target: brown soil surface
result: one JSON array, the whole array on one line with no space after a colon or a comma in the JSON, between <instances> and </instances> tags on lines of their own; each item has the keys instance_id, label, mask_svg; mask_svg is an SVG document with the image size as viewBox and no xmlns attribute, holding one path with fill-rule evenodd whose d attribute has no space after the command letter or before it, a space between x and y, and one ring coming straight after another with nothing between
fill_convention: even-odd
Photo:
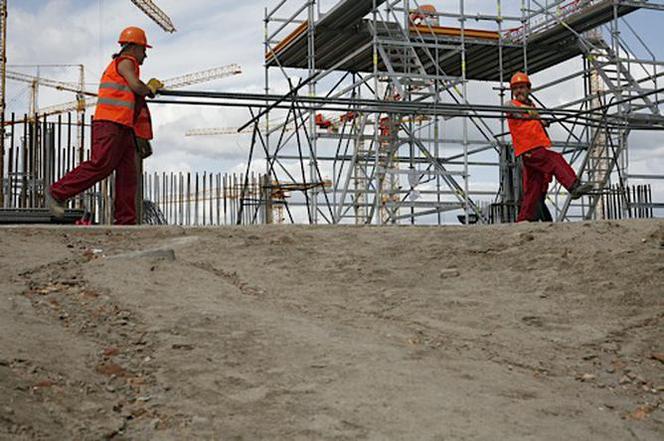
<instances>
[{"instance_id":1,"label":"brown soil surface","mask_svg":"<svg viewBox=\"0 0 664 441\"><path fill-rule=\"evenodd\" d=\"M493 440L629 440L664 440L664 221L631 221L615 222L477 227L395 227L117 228L0 227L0 439L5 440Z\"/></svg>"}]
</instances>

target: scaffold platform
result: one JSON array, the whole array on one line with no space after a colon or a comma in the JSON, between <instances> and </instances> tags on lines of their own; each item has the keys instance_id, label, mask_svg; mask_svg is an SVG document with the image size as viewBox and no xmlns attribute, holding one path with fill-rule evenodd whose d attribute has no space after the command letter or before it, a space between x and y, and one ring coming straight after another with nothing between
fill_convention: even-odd
<instances>
[{"instance_id":1,"label":"scaffold platform","mask_svg":"<svg viewBox=\"0 0 664 441\"><path fill-rule=\"evenodd\" d=\"M528 54L528 72L536 73L582 54L575 35L570 29L579 34L609 22L614 18L614 0L596 0L587 2L576 10L567 11L559 17L543 17L542 22L532 25L525 34L521 28L504 30L502 34L496 31L467 28L463 29L467 71L466 78L474 80L499 81L501 77L499 54L495 47L502 44L502 79L511 76L514 72L523 68L524 37ZM395 22L376 21L376 31L372 33L373 20L364 18L372 9L372 0L343 0L314 24L315 40L315 65L317 69L330 69L353 72L369 72L373 70L372 39L374 33L381 38L389 38L402 32L399 24ZM458 46L461 40L461 28L420 25L409 28L411 42L439 47L439 70L450 76L461 76L461 65ZM308 22L304 21L265 55L265 60L268 67L278 66L304 69L308 67ZM619 3L617 7L617 16L624 16L639 9L638 3ZM429 75L440 74L432 60L424 67ZM378 71L385 71L386 66L379 60ZM377 1L379 6L385 1Z\"/></svg>"}]
</instances>

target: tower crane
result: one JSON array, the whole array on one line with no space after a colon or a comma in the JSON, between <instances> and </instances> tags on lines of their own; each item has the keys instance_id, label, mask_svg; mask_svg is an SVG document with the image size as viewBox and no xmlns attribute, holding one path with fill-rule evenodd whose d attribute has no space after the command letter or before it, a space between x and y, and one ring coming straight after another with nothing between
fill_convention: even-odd
<instances>
[{"instance_id":1,"label":"tower crane","mask_svg":"<svg viewBox=\"0 0 664 441\"><path fill-rule=\"evenodd\" d=\"M96 96L96 93L84 90L84 65L56 65L59 67L78 67L80 71L79 84L50 79L39 76L34 76L20 72L5 70L6 79L27 83L31 85L32 89L32 94L31 107L29 111L29 115L34 115L37 109L38 86L44 86L63 91L73 92L80 96Z\"/></svg>"},{"instance_id":2,"label":"tower crane","mask_svg":"<svg viewBox=\"0 0 664 441\"><path fill-rule=\"evenodd\" d=\"M40 85L63 91L67 91L76 93L78 100L78 104L73 110L77 110L77 123L78 127L77 134L77 139L79 154L79 161L82 162L84 158L83 140L84 132L84 116L85 108L80 104L84 99L85 96L96 96L96 94L85 90L85 82L84 67L81 63L80 65L52 65L52 67L71 67L75 66L79 68L79 84L70 83L41 77L37 77L19 72L9 71L4 72L7 79L24 82L31 84L32 90L32 98L30 103L29 118L33 118L37 109L37 105L38 89Z\"/></svg>"}]
</instances>

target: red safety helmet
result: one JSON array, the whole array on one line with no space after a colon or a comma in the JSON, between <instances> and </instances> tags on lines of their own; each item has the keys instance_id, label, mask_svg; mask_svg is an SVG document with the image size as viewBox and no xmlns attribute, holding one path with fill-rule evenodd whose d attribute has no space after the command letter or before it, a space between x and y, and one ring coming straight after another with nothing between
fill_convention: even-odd
<instances>
[{"instance_id":1,"label":"red safety helmet","mask_svg":"<svg viewBox=\"0 0 664 441\"><path fill-rule=\"evenodd\" d=\"M119 38L118 43L122 45L129 44L134 44L146 47L147 48L152 48L152 46L147 43L147 37L145 32L143 29L136 27L128 27L122 31Z\"/></svg>"},{"instance_id":2,"label":"red safety helmet","mask_svg":"<svg viewBox=\"0 0 664 441\"><path fill-rule=\"evenodd\" d=\"M528 75L522 72L516 72L512 77L510 83L510 87L513 88L517 85L523 84L527 84L529 88L530 87L532 86L530 81Z\"/></svg>"}]
</instances>

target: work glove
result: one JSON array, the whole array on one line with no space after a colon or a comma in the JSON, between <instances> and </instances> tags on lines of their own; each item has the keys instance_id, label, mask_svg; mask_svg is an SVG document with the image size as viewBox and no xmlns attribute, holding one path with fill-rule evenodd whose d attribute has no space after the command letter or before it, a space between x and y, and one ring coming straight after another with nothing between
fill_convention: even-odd
<instances>
[{"instance_id":1,"label":"work glove","mask_svg":"<svg viewBox=\"0 0 664 441\"><path fill-rule=\"evenodd\" d=\"M145 159L152 155L153 152L151 144L149 140L137 137L136 140L137 153L140 159Z\"/></svg>"},{"instance_id":2,"label":"work glove","mask_svg":"<svg viewBox=\"0 0 664 441\"><path fill-rule=\"evenodd\" d=\"M164 83L163 83L159 80L155 78L153 78L148 81L147 86L150 90L152 94L152 95L156 95L157 92L165 87Z\"/></svg>"}]
</instances>

